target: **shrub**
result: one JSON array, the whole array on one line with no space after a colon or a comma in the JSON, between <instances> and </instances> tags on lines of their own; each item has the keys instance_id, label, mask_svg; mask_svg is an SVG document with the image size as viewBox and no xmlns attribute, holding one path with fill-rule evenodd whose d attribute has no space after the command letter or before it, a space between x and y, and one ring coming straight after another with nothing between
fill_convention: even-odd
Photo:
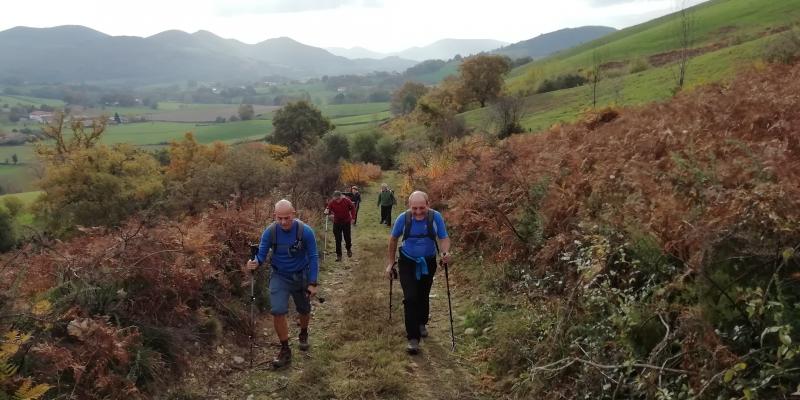
<instances>
[{"instance_id":1,"label":"shrub","mask_svg":"<svg viewBox=\"0 0 800 400\"><path fill-rule=\"evenodd\" d=\"M544 80L537 90L537 93L545 93L565 89L581 86L587 83L588 79L582 75L572 73L574 74L567 74Z\"/></svg>"},{"instance_id":2,"label":"shrub","mask_svg":"<svg viewBox=\"0 0 800 400\"><path fill-rule=\"evenodd\" d=\"M629 73L634 74L642 72L647 70L651 67L647 59L639 57L635 59L631 64L629 68Z\"/></svg>"},{"instance_id":3,"label":"shrub","mask_svg":"<svg viewBox=\"0 0 800 400\"><path fill-rule=\"evenodd\" d=\"M12 217L17 217L19 214L25 207L24 203L16 196L7 196L3 198L3 204L6 208Z\"/></svg>"},{"instance_id":4,"label":"shrub","mask_svg":"<svg viewBox=\"0 0 800 400\"><path fill-rule=\"evenodd\" d=\"M773 63L778 63L791 64L800 59L800 28L794 28L780 34L769 42L764 51L763 58L767 61Z\"/></svg>"},{"instance_id":5,"label":"shrub","mask_svg":"<svg viewBox=\"0 0 800 400\"><path fill-rule=\"evenodd\" d=\"M341 166L341 182L347 186L357 185L358 186L365 186L369 183L377 181L382 175L380 167L374 164L362 163L354 163L344 162Z\"/></svg>"}]
</instances>

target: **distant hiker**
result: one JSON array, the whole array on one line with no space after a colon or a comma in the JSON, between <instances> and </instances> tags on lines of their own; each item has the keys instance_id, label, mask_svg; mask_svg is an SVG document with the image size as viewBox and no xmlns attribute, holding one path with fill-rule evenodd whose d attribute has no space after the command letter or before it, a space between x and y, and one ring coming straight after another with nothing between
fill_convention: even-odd
<instances>
[{"instance_id":1,"label":"distant hiker","mask_svg":"<svg viewBox=\"0 0 800 400\"><path fill-rule=\"evenodd\" d=\"M350 192L345 194L353 203L355 207L355 211L354 215L353 226L357 225L357 219L361 201L361 195L357 186L353 185L350 189Z\"/></svg>"},{"instance_id":2,"label":"distant hiker","mask_svg":"<svg viewBox=\"0 0 800 400\"><path fill-rule=\"evenodd\" d=\"M390 235L385 273L386 277L390 280L397 252L398 239L402 237L402 243L397 260L400 283L403 291L405 326L408 343L406 350L409 354L418 354L420 339L429 335L426 326L429 320L429 296L434 276L437 269L437 252L441 252L442 263L449 262L450 241L442 214L429 208L428 194L415 190L408 199L409 209L398 216Z\"/></svg>"},{"instance_id":3,"label":"distant hiker","mask_svg":"<svg viewBox=\"0 0 800 400\"><path fill-rule=\"evenodd\" d=\"M288 300L292 297L300 320L299 349L305 351L309 349L308 330L310 318L310 299L317 294L318 264L318 254L313 229L295 217L295 210L290 201L284 199L275 204L274 221L263 233L255 260L248 261L246 268L252 271L260 264L266 261L268 253L272 250L271 263L271 276L269 284L269 290L274 327L281 344L281 349L272 361L273 367L280 368L290 364L292 357L291 350L288 343L289 331L286 315L288 311Z\"/></svg>"},{"instance_id":4,"label":"distant hiker","mask_svg":"<svg viewBox=\"0 0 800 400\"><path fill-rule=\"evenodd\" d=\"M351 242L351 225L354 221L356 209L352 201L337 190L333 193L333 197L328 203L325 210L325 215L333 214L333 230L336 246L336 262L341 261L342 257L342 240L343 236L348 257L352 257Z\"/></svg>"},{"instance_id":5,"label":"distant hiker","mask_svg":"<svg viewBox=\"0 0 800 400\"><path fill-rule=\"evenodd\" d=\"M387 184L383 183L381 186L381 191L378 196L378 205L381 210L381 224L386 224L387 226L391 226L391 214L392 208L396 203L396 199L393 191L389 189Z\"/></svg>"}]
</instances>

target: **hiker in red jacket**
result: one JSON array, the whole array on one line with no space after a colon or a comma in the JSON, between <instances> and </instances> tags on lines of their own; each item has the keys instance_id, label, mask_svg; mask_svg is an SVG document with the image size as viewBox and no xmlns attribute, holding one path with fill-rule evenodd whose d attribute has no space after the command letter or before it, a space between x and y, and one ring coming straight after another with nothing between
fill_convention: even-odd
<instances>
[{"instance_id":1,"label":"hiker in red jacket","mask_svg":"<svg viewBox=\"0 0 800 400\"><path fill-rule=\"evenodd\" d=\"M341 246L343 236L348 257L352 257L351 244L351 225L355 219L355 207L352 201L348 198L342 195L341 191L335 191L332 198L328 203L325 210L325 215L333 214L333 230L336 246L336 262L341 261L342 257L342 250Z\"/></svg>"}]
</instances>

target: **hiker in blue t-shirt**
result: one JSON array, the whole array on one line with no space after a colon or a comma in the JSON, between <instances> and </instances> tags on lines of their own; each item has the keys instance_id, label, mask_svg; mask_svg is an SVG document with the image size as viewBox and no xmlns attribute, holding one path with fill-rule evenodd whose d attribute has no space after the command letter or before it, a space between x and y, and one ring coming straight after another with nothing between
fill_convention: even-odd
<instances>
[{"instance_id":1,"label":"hiker in blue t-shirt","mask_svg":"<svg viewBox=\"0 0 800 400\"><path fill-rule=\"evenodd\" d=\"M426 193L416 190L408 198L409 209L398 216L396 220L390 236L387 256L386 277L390 279L397 252L398 241L402 237L403 242L397 259L399 276L403 292L404 316L408 344L406 350L409 354L417 354L419 350L419 342L422 337L428 337L426 326L429 320L429 296L437 266L437 251L441 253L442 263L449 263L450 242L442 215L438 212L429 208L429 201Z\"/></svg>"},{"instance_id":2,"label":"hiker in blue t-shirt","mask_svg":"<svg viewBox=\"0 0 800 400\"><path fill-rule=\"evenodd\" d=\"M288 300L292 297L300 320L299 349L305 351L309 349L308 336L308 329L311 308L310 299L317 293L318 257L315 237L312 229L295 217L295 209L288 200L281 200L275 204L274 223L267 228L262 235L258 252L255 260L248 261L247 268L252 271L260 264L266 261L268 253L272 249L271 264L272 268L269 289L274 327L281 344L281 349L272 362L273 367L280 368L290 364L292 356L288 343L289 331L286 315L288 311Z\"/></svg>"}]
</instances>

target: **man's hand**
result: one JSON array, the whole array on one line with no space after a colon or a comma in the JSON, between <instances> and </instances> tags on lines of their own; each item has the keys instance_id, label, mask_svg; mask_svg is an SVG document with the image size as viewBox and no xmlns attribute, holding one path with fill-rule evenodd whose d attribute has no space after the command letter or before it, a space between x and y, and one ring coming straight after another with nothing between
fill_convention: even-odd
<instances>
[{"instance_id":1,"label":"man's hand","mask_svg":"<svg viewBox=\"0 0 800 400\"><path fill-rule=\"evenodd\" d=\"M309 299L313 298L317 293L318 288L317 287L317 286L312 285L308 285L307 290L307 292Z\"/></svg>"},{"instance_id":2,"label":"man's hand","mask_svg":"<svg viewBox=\"0 0 800 400\"><path fill-rule=\"evenodd\" d=\"M327 207L324 211L324 214L327 215L329 214L329 210Z\"/></svg>"},{"instance_id":3,"label":"man's hand","mask_svg":"<svg viewBox=\"0 0 800 400\"><path fill-rule=\"evenodd\" d=\"M258 262L255 260L249 260L246 265L245 269L249 272L253 272L258 266Z\"/></svg>"},{"instance_id":4,"label":"man's hand","mask_svg":"<svg viewBox=\"0 0 800 400\"><path fill-rule=\"evenodd\" d=\"M450 258L450 253L448 252L443 252L441 255L441 262L445 264L449 264Z\"/></svg>"},{"instance_id":5,"label":"man's hand","mask_svg":"<svg viewBox=\"0 0 800 400\"><path fill-rule=\"evenodd\" d=\"M394 270L393 268L395 264L393 263L389 263L391 264L387 264L387 266L385 270L385 277L390 280L394 278Z\"/></svg>"}]
</instances>

